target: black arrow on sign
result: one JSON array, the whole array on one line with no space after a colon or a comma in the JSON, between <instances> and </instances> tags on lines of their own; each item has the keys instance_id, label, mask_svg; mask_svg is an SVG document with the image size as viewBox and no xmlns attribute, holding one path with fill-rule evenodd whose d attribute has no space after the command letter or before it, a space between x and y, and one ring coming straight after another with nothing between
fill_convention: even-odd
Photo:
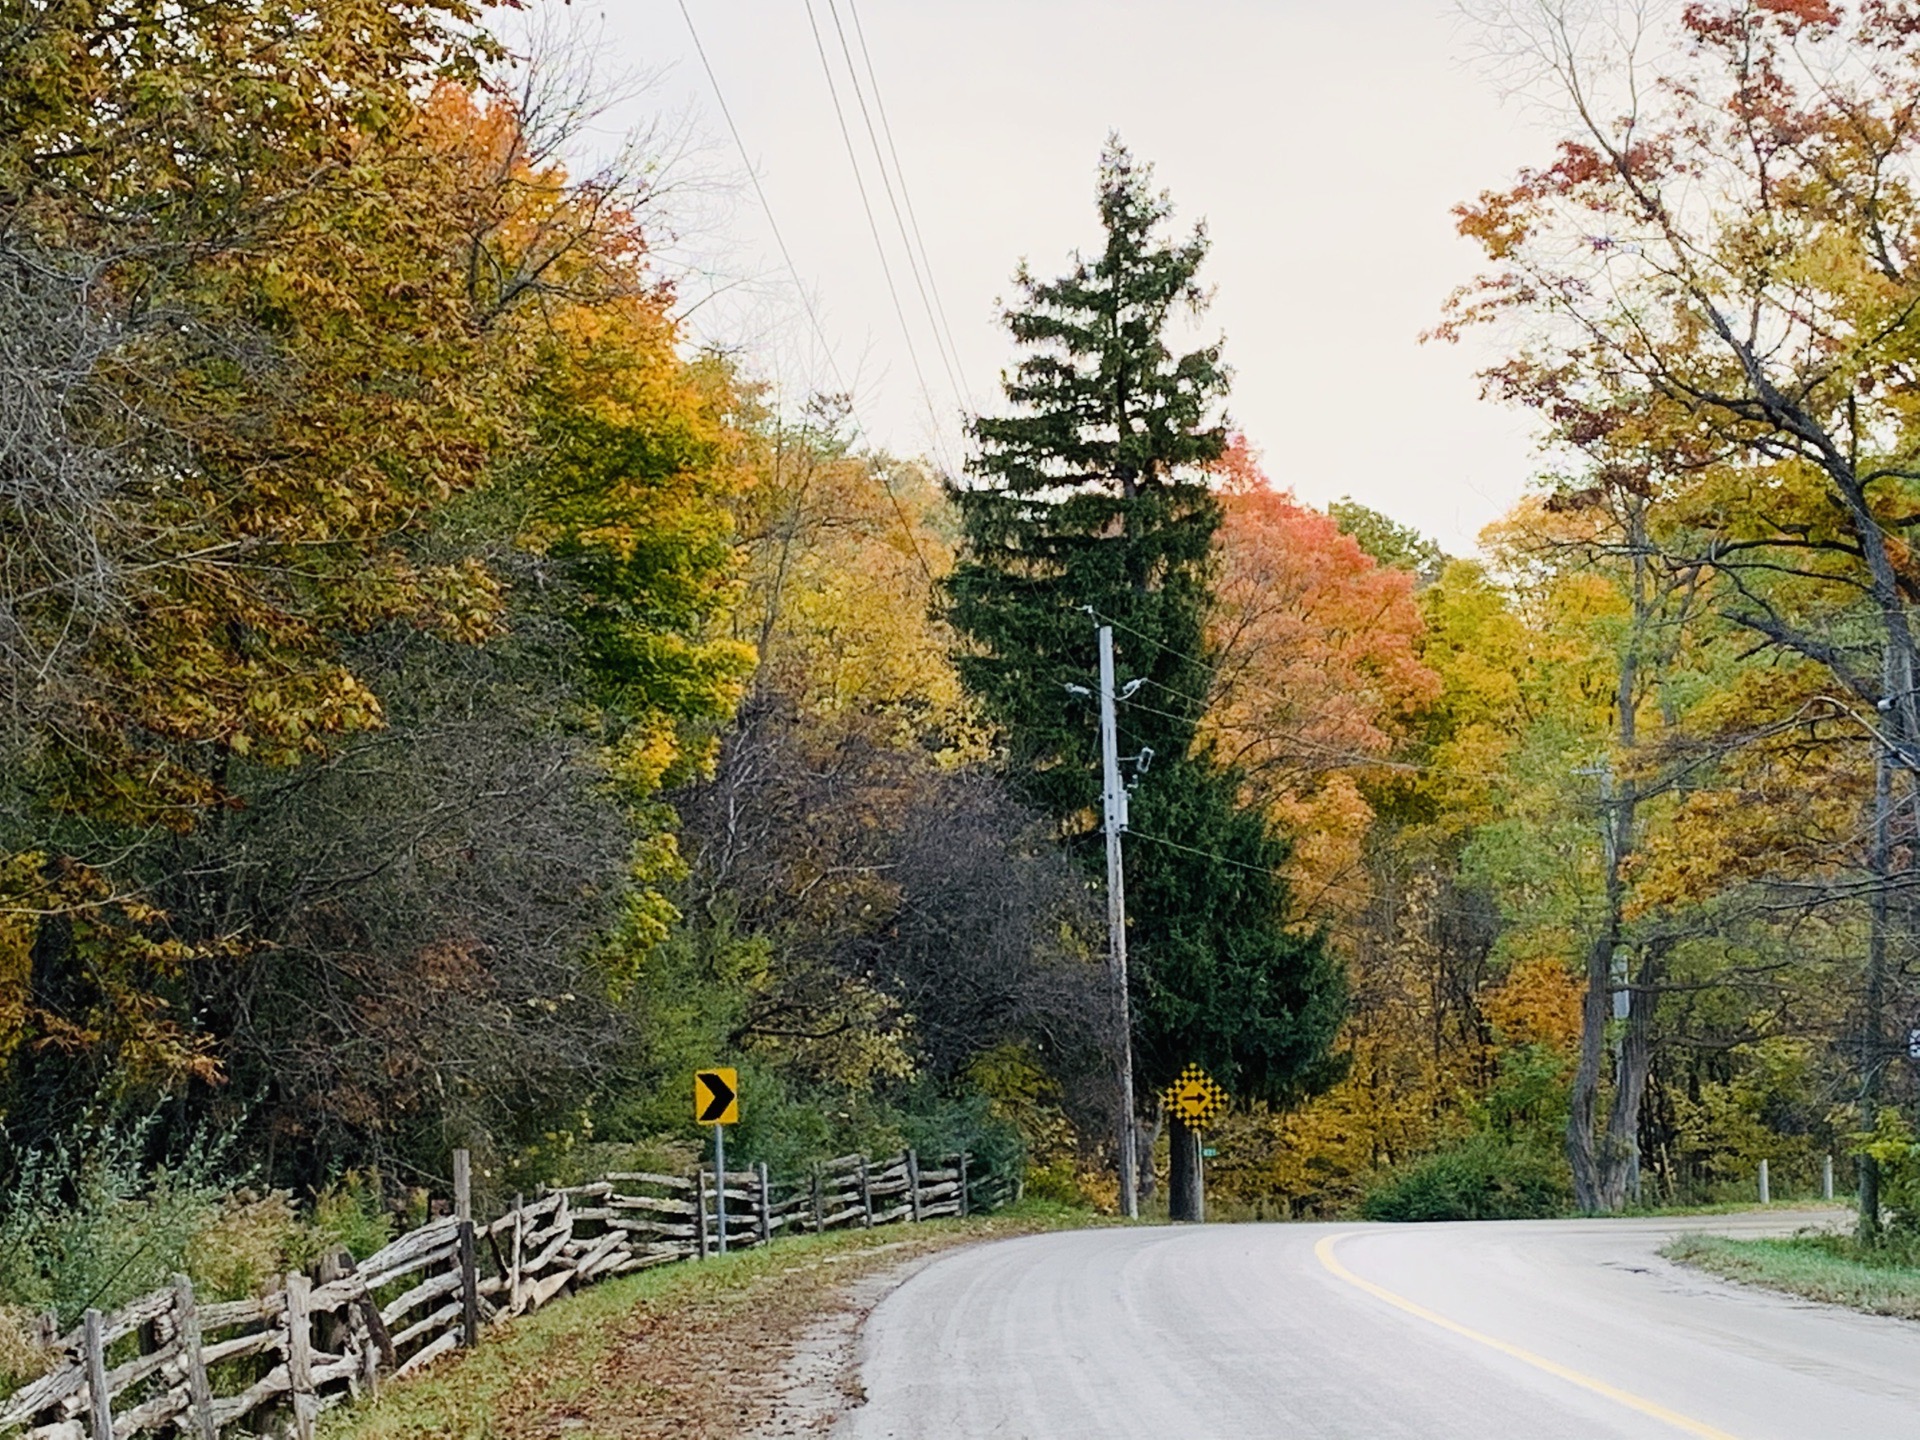
<instances>
[{"instance_id":1,"label":"black arrow on sign","mask_svg":"<svg viewBox=\"0 0 1920 1440\"><path fill-rule=\"evenodd\" d=\"M699 1081L708 1089L712 1098L699 1116L699 1123L717 1123L736 1099L734 1090L728 1086L719 1074L712 1072L697 1072Z\"/></svg>"}]
</instances>

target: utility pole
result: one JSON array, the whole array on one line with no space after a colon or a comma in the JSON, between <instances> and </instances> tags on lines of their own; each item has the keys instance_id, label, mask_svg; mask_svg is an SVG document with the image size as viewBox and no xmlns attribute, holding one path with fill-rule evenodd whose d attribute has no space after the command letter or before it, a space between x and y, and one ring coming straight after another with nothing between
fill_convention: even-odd
<instances>
[{"instance_id":1,"label":"utility pole","mask_svg":"<svg viewBox=\"0 0 1920 1440\"><path fill-rule=\"evenodd\" d=\"M1103 783L1103 824L1106 844L1107 906L1111 975L1115 1004L1117 1085L1119 1102L1118 1163L1121 1214L1127 1218L1138 1218L1137 1163L1125 922L1124 873L1121 836L1128 826L1128 794L1121 778L1119 765L1112 627L1103 625L1098 630L1099 678L1099 720Z\"/></svg>"}]
</instances>

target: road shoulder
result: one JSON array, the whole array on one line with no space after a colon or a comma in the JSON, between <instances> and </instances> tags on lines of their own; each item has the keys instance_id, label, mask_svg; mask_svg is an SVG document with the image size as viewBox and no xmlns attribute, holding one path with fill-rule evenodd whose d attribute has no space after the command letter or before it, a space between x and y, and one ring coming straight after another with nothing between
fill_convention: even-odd
<instances>
[{"instance_id":1,"label":"road shoulder","mask_svg":"<svg viewBox=\"0 0 1920 1440\"><path fill-rule=\"evenodd\" d=\"M1811 1230L1785 1237L1737 1238L1704 1234L1682 1234L1660 1252L1671 1262L1745 1286L1905 1321L1920 1320L1920 1267L1913 1263L1910 1252L1863 1249L1844 1234Z\"/></svg>"},{"instance_id":2,"label":"road shoulder","mask_svg":"<svg viewBox=\"0 0 1920 1440\"><path fill-rule=\"evenodd\" d=\"M944 1251L1008 1236L1069 1227L1080 1217L1052 1213L1015 1213L980 1219L802 1237L717 1260L679 1265L603 1284L490 1332L479 1349L437 1365L418 1379L391 1385L375 1400L328 1417L325 1440L427 1440L440 1437L546 1440L728 1440L823 1435L857 1394L855 1359L860 1324L875 1304L916 1269Z\"/></svg>"}]
</instances>

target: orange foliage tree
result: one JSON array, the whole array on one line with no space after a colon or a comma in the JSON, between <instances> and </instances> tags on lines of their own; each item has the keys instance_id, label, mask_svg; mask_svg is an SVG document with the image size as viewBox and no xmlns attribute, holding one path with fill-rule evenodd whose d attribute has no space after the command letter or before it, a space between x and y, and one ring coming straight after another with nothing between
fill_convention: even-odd
<instances>
[{"instance_id":1,"label":"orange foliage tree","mask_svg":"<svg viewBox=\"0 0 1920 1440\"><path fill-rule=\"evenodd\" d=\"M1363 853L1373 811L1365 792L1408 739L1410 720L1440 693L1439 677L1419 657L1422 621L1410 573L1378 564L1330 517L1272 486L1243 437L1236 439L1218 466L1224 518L1216 543L1219 568L1209 634L1219 659L1204 732L1221 755L1244 773L1254 794L1295 841L1291 862L1297 918L1310 923L1349 911L1367 895Z\"/></svg>"}]
</instances>

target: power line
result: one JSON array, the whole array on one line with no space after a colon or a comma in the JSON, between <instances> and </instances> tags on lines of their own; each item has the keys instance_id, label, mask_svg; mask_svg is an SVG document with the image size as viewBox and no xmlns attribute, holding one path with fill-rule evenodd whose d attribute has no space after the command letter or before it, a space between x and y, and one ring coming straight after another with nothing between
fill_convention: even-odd
<instances>
[{"instance_id":1,"label":"power line","mask_svg":"<svg viewBox=\"0 0 1920 1440\"><path fill-rule=\"evenodd\" d=\"M936 450L941 449L938 413L912 333L873 210L838 90L819 29L811 0L803 0L827 86L869 231L873 240L888 293L930 421L934 428L933 439ZM950 460L943 453L940 460L950 473L957 473Z\"/></svg>"},{"instance_id":2,"label":"power line","mask_svg":"<svg viewBox=\"0 0 1920 1440\"><path fill-rule=\"evenodd\" d=\"M781 231L774 212L698 32L686 0L676 1L728 128L809 321L837 385L846 397L848 415L857 433L866 439L865 429L854 410L853 391L840 370L835 352ZM918 565L930 585L938 584L913 525L885 467L878 468L878 475Z\"/></svg>"},{"instance_id":3,"label":"power line","mask_svg":"<svg viewBox=\"0 0 1920 1440\"><path fill-rule=\"evenodd\" d=\"M1368 890L1331 880L1315 880L1286 874L1283 869L1260 866L1135 829L1129 828L1125 833L1130 838L1140 839L1228 866L1272 877L1278 876L1290 891L1309 884L1321 891L1337 891L1370 902L1383 898L1379 890ZM1474 913L1459 906L1437 903L1434 908L1454 915L1469 916Z\"/></svg>"},{"instance_id":4,"label":"power line","mask_svg":"<svg viewBox=\"0 0 1920 1440\"><path fill-rule=\"evenodd\" d=\"M1426 773L1485 783L1504 783L1510 776L1468 771L1418 762L1394 760L1339 750L1297 735L1292 742L1305 748L1318 750L1330 759L1350 764L1408 772ZM1196 658L1103 613L1094 611L1096 618L1143 640L1178 658L1202 665ZM1142 677L1148 684L1206 710L1213 705L1151 676ZM1135 708L1183 723L1194 723L1194 717L1178 715L1135 700L1126 702ZM1249 686L1255 693L1278 699L1271 691L1259 686Z\"/></svg>"},{"instance_id":5,"label":"power line","mask_svg":"<svg viewBox=\"0 0 1920 1440\"><path fill-rule=\"evenodd\" d=\"M1466 771L1450 767L1408 760L1398 760L1350 749L1345 749L1298 734L1287 734L1282 737L1287 744L1318 755L1324 763L1322 768L1348 768L1381 769L1395 772L1428 774L1482 783L1503 784L1513 779L1510 775ZM1196 723L1192 717L1169 712L1135 699L1124 702L1130 708L1184 724Z\"/></svg>"},{"instance_id":6,"label":"power line","mask_svg":"<svg viewBox=\"0 0 1920 1440\"><path fill-rule=\"evenodd\" d=\"M917 217L858 11L856 0L846 0L861 54L895 176L899 182L900 202L895 202L892 184L887 185L887 195L911 265L918 249L919 264L913 266L917 286L952 386L963 409L974 409L965 385L959 378L961 362ZM855 74L855 94L861 98L861 108L884 183L887 179L886 166ZM834 0L827 0L845 53L847 47ZM907 223L902 223L900 204L905 204ZM852 57L848 55L849 74L853 74Z\"/></svg>"}]
</instances>

